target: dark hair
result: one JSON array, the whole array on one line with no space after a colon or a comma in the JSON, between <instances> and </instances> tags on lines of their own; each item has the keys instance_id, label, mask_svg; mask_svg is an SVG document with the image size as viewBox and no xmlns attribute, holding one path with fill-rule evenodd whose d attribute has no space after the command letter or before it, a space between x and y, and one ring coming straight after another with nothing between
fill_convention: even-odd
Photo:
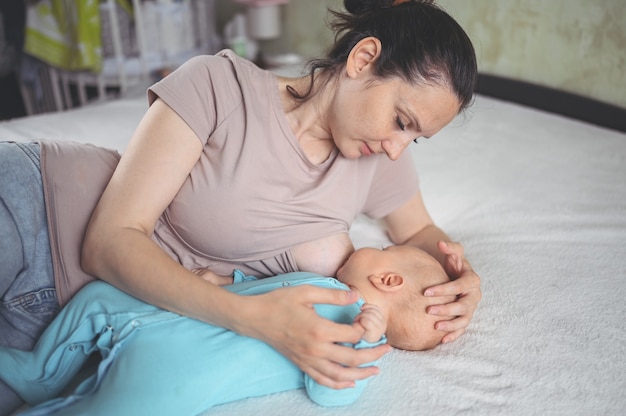
<instances>
[{"instance_id":1,"label":"dark hair","mask_svg":"<svg viewBox=\"0 0 626 416\"><path fill-rule=\"evenodd\" d=\"M324 58L310 61L308 67L311 80L308 92L301 94L289 87L289 92L299 100L306 100L312 92L315 72L319 70L328 80L342 69L352 48L361 40L367 37L375 37L381 41L382 47L381 54L376 63L374 75L381 78L397 76L408 82L423 82L449 86L460 102L460 108L465 109L471 104L477 77L477 67L474 49L470 40L458 23L431 0L409 0L393 6L394 0L344 0L346 12L330 11L335 19L330 24L335 33L335 42Z\"/></svg>"}]
</instances>

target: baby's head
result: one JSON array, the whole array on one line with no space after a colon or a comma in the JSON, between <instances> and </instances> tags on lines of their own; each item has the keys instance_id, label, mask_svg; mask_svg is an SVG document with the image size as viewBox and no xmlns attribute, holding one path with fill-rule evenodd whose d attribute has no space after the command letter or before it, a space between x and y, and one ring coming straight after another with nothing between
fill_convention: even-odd
<instances>
[{"instance_id":1,"label":"baby's head","mask_svg":"<svg viewBox=\"0 0 626 416\"><path fill-rule=\"evenodd\" d=\"M410 246L391 246L383 250L371 248L362 248L353 253L337 273L337 278L344 283L357 288L366 301L378 305L387 315L387 336L389 344L396 348L407 350L424 350L433 348L440 343L446 333L435 329L435 322L452 318L426 314L426 309L429 305L449 303L455 300L454 296L442 297L427 297L423 295L425 288L449 281L448 277L440 263L424 251Z\"/></svg>"}]
</instances>

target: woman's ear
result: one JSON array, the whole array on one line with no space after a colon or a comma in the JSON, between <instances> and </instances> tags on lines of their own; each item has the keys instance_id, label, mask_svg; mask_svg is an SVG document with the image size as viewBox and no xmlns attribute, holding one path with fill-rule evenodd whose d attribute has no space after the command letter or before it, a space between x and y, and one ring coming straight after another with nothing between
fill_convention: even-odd
<instances>
[{"instance_id":1,"label":"woman's ear","mask_svg":"<svg viewBox=\"0 0 626 416\"><path fill-rule=\"evenodd\" d=\"M358 42L352 49L347 59L346 66L346 72L349 77L354 78L358 76L363 70L369 68L369 65L373 64L377 59L380 56L382 45L379 39L375 37L366 37Z\"/></svg>"},{"instance_id":2,"label":"woman's ear","mask_svg":"<svg viewBox=\"0 0 626 416\"><path fill-rule=\"evenodd\" d=\"M404 286L405 282L403 276L393 272L387 272L368 276L369 280L379 291L388 292L392 292L400 290Z\"/></svg>"}]
</instances>

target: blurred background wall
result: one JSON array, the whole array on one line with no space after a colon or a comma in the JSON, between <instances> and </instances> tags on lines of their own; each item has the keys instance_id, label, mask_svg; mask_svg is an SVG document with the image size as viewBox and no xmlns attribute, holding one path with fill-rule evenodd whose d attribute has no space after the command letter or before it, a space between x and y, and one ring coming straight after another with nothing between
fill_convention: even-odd
<instances>
[{"instance_id":1,"label":"blurred background wall","mask_svg":"<svg viewBox=\"0 0 626 416\"><path fill-rule=\"evenodd\" d=\"M563 90L626 108L626 1L622 0L439 0L439 4L451 14L465 29L475 45L481 72L513 78ZM309 57L320 55L332 40L332 35L326 26L328 6L340 8L343 2L336 0L291 0L283 9L283 36L279 39L268 41L261 45L262 50L271 53L290 51ZM229 0L218 0L218 25L223 24L240 7Z\"/></svg>"},{"instance_id":2,"label":"blurred background wall","mask_svg":"<svg viewBox=\"0 0 626 416\"><path fill-rule=\"evenodd\" d=\"M481 72L565 91L621 108L626 110L626 0L438 0L439 4L455 17L466 30L475 45ZM71 107L76 103L75 95L82 88L62 88L67 94L46 94L44 79L50 78L51 87L59 84L50 76L59 69L37 64L36 71L27 64L29 60L9 59L20 51L25 38L14 35L24 30L25 5L37 6L53 1L68 5L79 0L0 0L0 119ZM246 53L255 56L259 46L263 57L274 57L294 53L306 59L322 55L334 37L327 25L329 8L341 10L343 0L291 0L279 8L280 24L278 34L254 44ZM216 51L224 45L215 32L225 40L224 29L237 13L246 13L246 0L194 0L187 2L158 0L159 9L154 1L140 0L145 9L144 18L149 10L181 7L189 3L211 11L204 20L202 12L192 13L194 22L208 31L191 29L196 36L211 43L212 47L197 50ZM100 81L119 66L117 60L105 59L103 74L97 75L99 97L124 90L126 76L112 76L118 88L101 88ZM63 72L55 78L73 82L75 86L86 82L84 73L73 74L62 68ZM178 14L163 14L170 29L180 28L179 35L188 28L177 20ZM301 65L260 59L257 63L287 67L289 75L295 73ZM592 109L610 120L623 118L596 104ZM98 8L109 10L111 4L129 3L128 0L100 0ZM23 97L45 97L37 100L51 105L37 107ZM44 94L23 94L27 86L39 87ZM571 98L555 104L558 109L574 103ZM125 58L124 67L134 67L132 59ZM153 33L148 39L156 39L162 50L164 44ZM108 12L101 15L101 25L105 23ZM165 40L172 40L172 33L164 33ZM231 35L229 45L238 46ZM31 24L31 28L41 29L43 25ZM148 28L155 28L154 24L144 24ZM124 8L117 7L119 13L123 13ZM502 86L497 86L495 91L502 91ZM30 54L32 48L23 48ZM587 107L580 112L589 113Z\"/></svg>"}]
</instances>

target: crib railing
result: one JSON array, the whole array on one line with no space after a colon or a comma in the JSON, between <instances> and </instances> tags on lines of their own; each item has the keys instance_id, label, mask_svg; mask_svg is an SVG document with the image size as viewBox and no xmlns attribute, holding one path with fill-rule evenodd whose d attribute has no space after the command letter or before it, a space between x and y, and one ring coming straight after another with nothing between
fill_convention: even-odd
<instances>
[{"instance_id":1,"label":"crib railing","mask_svg":"<svg viewBox=\"0 0 626 416\"><path fill-rule=\"evenodd\" d=\"M99 7L101 32L102 67L99 72L87 70L76 71L45 63L42 68L31 70L30 79L25 79L22 88L28 114L41 112L56 111L84 105L93 100L104 100L123 94L132 86L138 83L148 84L153 74L164 69L171 70L192 56L203 53L214 53L222 46L215 27L215 0L101 0Z\"/></svg>"}]
</instances>

